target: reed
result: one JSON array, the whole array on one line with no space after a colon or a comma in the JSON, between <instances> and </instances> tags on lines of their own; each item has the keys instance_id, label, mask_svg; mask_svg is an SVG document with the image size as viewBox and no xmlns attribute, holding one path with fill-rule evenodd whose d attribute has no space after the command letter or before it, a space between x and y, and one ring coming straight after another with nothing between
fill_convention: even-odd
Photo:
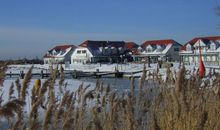
<instances>
[{"instance_id":1,"label":"reed","mask_svg":"<svg viewBox=\"0 0 220 130\"><path fill-rule=\"evenodd\" d=\"M166 79L162 80L159 69L155 70L149 74L154 78L147 77L146 68L144 64L143 74L139 82L138 91L135 91L134 78L131 79L130 91L126 91L122 94L113 89L108 85L103 84L98 80L94 88L81 84L77 90L73 92L62 89L61 100L58 100L55 91L60 89L57 87L64 86L61 71L60 74L60 81L57 80L58 74L58 67L54 69L51 68L51 76L41 84L36 83L32 89L31 109L27 117L25 117L24 108L25 102L27 101L25 96L31 79L31 68L26 75L21 86L19 80L14 81L17 89L14 89L13 83L9 89L9 101L4 104L0 103L0 118L6 118L10 124L9 128L14 130L19 129L23 129L36 130L40 129L47 130L52 129L57 130L61 129L66 130L104 130L140 130L138 129L161 130L216 130L220 130L220 75L216 72L210 71L206 80L202 80L197 76L195 71L188 72L183 65L178 72L174 71L168 67L166 73ZM44 113L43 119L39 119L39 112ZM153 88L146 82L146 79L151 81ZM14 92L19 93L18 97L14 96ZM14 123L13 119L16 119Z\"/></svg>"},{"instance_id":2,"label":"reed","mask_svg":"<svg viewBox=\"0 0 220 130\"><path fill-rule=\"evenodd\" d=\"M28 87L32 76L32 72L33 66L32 66L25 75L24 79L22 83L21 91L20 95L21 93L20 97L22 101L25 101L27 90Z\"/></svg>"},{"instance_id":3,"label":"reed","mask_svg":"<svg viewBox=\"0 0 220 130\"><path fill-rule=\"evenodd\" d=\"M7 63L2 63L4 64L0 64L0 86L3 86L4 79L6 75L7 65Z\"/></svg>"},{"instance_id":4,"label":"reed","mask_svg":"<svg viewBox=\"0 0 220 130\"><path fill-rule=\"evenodd\" d=\"M9 95L8 93L9 96L9 100L8 98L9 101L14 98L16 98L12 95L14 94L14 83L11 83L11 85L9 89Z\"/></svg>"},{"instance_id":5,"label":"reed","mask_svg":"<svg viewBox=\"0 0 220 130\"><path fill-rule=\"evenodd\" d=\"M20 94L21 96L20 92L21 94L21 86L19 78L18 80L17 78L15 82L17 91L18 99L20 99Z\"/></svg>"}]
</instances>

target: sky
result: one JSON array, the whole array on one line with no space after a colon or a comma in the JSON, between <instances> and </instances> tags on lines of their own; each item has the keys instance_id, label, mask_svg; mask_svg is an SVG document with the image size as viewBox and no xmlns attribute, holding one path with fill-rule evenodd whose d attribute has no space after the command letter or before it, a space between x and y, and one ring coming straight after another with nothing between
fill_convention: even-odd
<instances>
[{"instance_id":1,"label":"sky","mask_svg":"<svg viewBox=\"0 0 220 130\"><path fill-rule=\"evenodd\" d=\"M215 7L220 5L220 0L0 0L0 60L5 59L40 58L45 54L45 52L56 45L66 43L76 45L78 45L86 40L109 40L132 41L138 44L140 44L147 40L168 39L173 39L182 44L183 44L195 37L204 36L213 36L220 35L220 16L217 16Z\"/></svg>"}]
</instances>

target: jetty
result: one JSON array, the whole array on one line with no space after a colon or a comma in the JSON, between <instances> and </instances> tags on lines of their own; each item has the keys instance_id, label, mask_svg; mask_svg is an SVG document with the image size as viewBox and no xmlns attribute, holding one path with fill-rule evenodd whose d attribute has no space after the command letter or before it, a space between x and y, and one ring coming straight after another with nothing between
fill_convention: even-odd
<instances>
[{"instance_id":1,"label":"jetty","mask_svg":"<svg viewBox=\"0 0 220 130\"><path fill-rule=\"evenodd\" d=\"M138 78L141 76L132 76L139 73L142 73L143 71L126 72L115 70L117 71L99 71L99 70L88 72L81 71L75 70L67 70L69 71L64 71L64 74L65 78L72 78L76 79L89 77L87 78L103 78L101 77L108 78L128 78L133 77ZM10 72L6 73L6 78L17 78L24 79L25 74L22 70L20 73L14 73ZM32 73L32 77L40 78L42 79L50 77L50 73L42 71L37 73L35 72ZM59 75L58 73L58 79L60 76Z\"/></svg>"}]
</instances>

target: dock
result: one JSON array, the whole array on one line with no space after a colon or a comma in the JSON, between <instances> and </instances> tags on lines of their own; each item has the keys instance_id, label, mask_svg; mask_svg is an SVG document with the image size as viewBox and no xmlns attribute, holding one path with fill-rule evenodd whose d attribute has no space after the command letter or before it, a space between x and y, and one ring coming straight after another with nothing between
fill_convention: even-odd
<instances>
[{"instance_id":1,"label":"dock","mask_svg":"<svg viewBox=\"0 0 220 130\"><path fill-rule=\"evenodd\" d=\"M134 73L135 74L142 73L143 71L126 72L116 71L99 71L97 70L93 72L87 72L74 70L70 71L64 71L64 74L65 78L71 78L75 79L84 78L90 77L88 78L103 78L101 77L108 78L128 78L133 77ZM24 79L25 74L24 72L16 73L8 72L10 73L6 73L6 78L17 78ZM41 71L42 72L36 73L32 73L32 77L39 78L43 79L46 78L50 77L50 73ZM134 76L136 78L141 77L139 76ZM58 73L58 77L59 79L59 75Z\"/></svg>"}]
</instances>

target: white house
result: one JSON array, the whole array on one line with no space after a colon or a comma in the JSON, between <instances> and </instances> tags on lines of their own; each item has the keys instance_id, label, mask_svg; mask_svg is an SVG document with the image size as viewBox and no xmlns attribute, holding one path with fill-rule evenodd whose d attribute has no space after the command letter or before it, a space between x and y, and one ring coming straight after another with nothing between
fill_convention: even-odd
<instances>
[{"instance_id":1,"label":"white house","mask_svg":"<svg viewBox=\"0 0 220 130\"><path fill-rule=\"evenodd\" d=\"M77 47L71 57L71 63L81 62L84 63L89 63L106 62L118 62L122 60L124 59L122 58L128 58L128 52L125 46L126 46L126 43L123 41L96 41L89 40L85 41L81 44L80 44L78 48Z\"/></svg>"},{"instance_id":2,"label":"white house","mask_svg":"<svg viewBox=\"0 0 220 130\"><path fill-rule=\"evenodd\" d=\"M91 60L93 56L93 55L88 48L84 47L78 47L78 49L77 47L73 53L72 52L71 59L71 64L74 63L84 63L91 62Z\"/></svg>"},{"instance_id":3,"label":"white house","mask_svg":"<svg viewBox=\"0 0 220 130\"><path fill-rule=\"evenodd\" d=\"M47 52L44 56L43 58L44 60L44 64L53 64L64 63L69 62L69 64L71 60L71 56L73 52L76 47L73 45L61 45L57 46L53 48L48 51Z\"/></svg>"},{"instance_id":4,"label":"white house","mask_svg":"<svg viewBox=\"0 0 220 130\"><path fill-rule=\"evenodd\" d=\"M219 65L220 63L219 58L220 60L220 36L212 36L210 37L201 37L195 38L185 44L181 49L180 54L182 59L185 64L198 64L199 62L200 53L200 49L201 49L201 53L204 64L211 65Z\"/></svg>"},{"instance_id":5,"label":"white house","mask_svg":"<svg viewBox=\"0 0 220 130\"><path fill-rule=\"evenodd\" d=\"M147 41L142 44L138 49L139 53L138 55L135 55L135 59L138 60L150 60L152 62L157 62L158 60L169 61L178 61L180 60L179 51L182 45L175 41L171 39L166 39L168 40L159 40Z\"/></svg>"}]
</instances>

